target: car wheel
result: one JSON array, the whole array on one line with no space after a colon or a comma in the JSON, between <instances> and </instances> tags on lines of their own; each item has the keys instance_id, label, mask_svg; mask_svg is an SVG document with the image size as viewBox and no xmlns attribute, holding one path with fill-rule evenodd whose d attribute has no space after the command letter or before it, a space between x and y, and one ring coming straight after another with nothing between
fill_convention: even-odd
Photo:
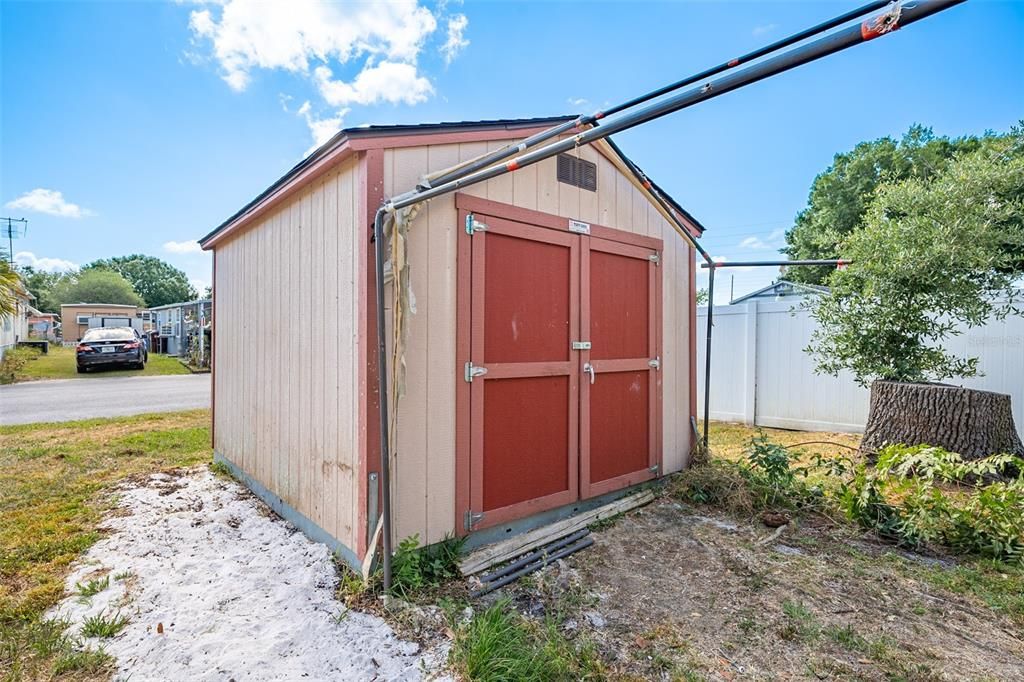
<instances>
[{"instance_id":1,"label":"car wheel","mask_svg":"<svg viewBox=\"0 0 1024 682\"><path fill-rule=\"evenodd\" d=\"M77 366L77 373L82 374L86 373L88 369L82 366Z\"/></svg>"}]
</instances>

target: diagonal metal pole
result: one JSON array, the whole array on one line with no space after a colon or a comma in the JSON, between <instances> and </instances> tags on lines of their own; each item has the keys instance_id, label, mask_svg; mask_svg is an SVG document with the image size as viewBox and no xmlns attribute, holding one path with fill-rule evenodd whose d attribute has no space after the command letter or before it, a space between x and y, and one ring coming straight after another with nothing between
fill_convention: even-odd
<instances>
[{"instance_id":1,"label":"diagonal metal pole","mask_svg":"<svg viewBox=\"0 0 1024 682\"><path fill-rule=\"evenodd\" d=\"M634 98L613 107L568 121L526 138L516 145L511 145L495 151L465 165L447 172L420 184L417 188L394 198L401 199L420 191L449 182L508 158L574 129L582 130L588 125L593 125L599 120L652 100L679 89L701 81L795 44L889 5L892 0L875 0L862 6L779 40L768 45Z\"/></svg>"},{"instance_id":2,"label":"diagonal metal pole","mask_svg":"<svg viewBox=\"0 0 1024 682\"><path fill-rule=\"evenodd\" d=\"M620 116L603 124L514 158L505 163L488 167L431 188L396 197L386 202L385 210L393 211L461 189L523 168L559 154L645 123L846 49L888 33L961 3L967 0L921 0L912 6L895 5L887 12L856 25L850 26L794 49L662 100L648 105L637 111Z\"/></svg>"}]
</instances>

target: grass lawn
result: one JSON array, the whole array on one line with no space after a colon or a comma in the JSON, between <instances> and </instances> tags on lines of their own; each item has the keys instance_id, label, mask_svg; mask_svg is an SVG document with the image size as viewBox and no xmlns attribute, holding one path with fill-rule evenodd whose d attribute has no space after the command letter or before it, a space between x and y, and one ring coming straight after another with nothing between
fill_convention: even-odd
<instances>
[{"instance_id":1,"label":"grass lawn","mask_svg":"<svg viewBox=\"0 0 1024 682\"><path fill-rule=\"evenodd\" d=\"M860 441L860 434L794 431L781 429L748 427L742 424L712 421L709 430L709 445L714 457L735 460L743 458L745 449L751 438L759 430L764 432L770 440L788 447L800 444L793 453L801 454L800 461L810 460L814 455L831 456L842 454L852 454L851 448L856 448Z\"/></svg>"},{"instance_id":2,"label":"grass lawn","mask_svg":"<svg viewBox=\"0 0 1024 682\"><path fill-rule=\"evenodd\" d=\"M150 353L148 362L144 370L128 369L103 369L93 370L85 374L78 374L76 370L76 359L74 349L51 345L48 354L39 356L27 363L18 375L18 381L49 379L57 379L105 377L142 376L188 374L189 370L175 357Z\"/></svg>"},{"instance_id":3,"label":"grass lawn","mask_svg":"<svg viewBox=\"0 0 1024 682\"><path fill-rule=\"evenodd\" d=\"M35 424L0 427L0 607L0 679L6 681L40 679L106 679L109 663L104 655L77 652L74 642L64 634L63 625L44 621L43 613L64 595L64 579L70 564L101 536L97 529L111 503L103 493L127 476L192 465L210 460L209 410L183 412L50 424Z\"/></svg>"}]
</instances>

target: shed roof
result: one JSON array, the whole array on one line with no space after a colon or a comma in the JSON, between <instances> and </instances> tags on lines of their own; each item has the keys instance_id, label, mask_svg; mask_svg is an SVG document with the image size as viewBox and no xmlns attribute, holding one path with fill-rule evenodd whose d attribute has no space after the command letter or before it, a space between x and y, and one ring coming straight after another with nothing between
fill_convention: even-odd
<instances>
[{"instance_id":1,"label":"shed roof","mask_svg":"<svg viewBox=\"0 0 1024 682\"><path fill-rule=\"evenodd\" d=\"M93 307L116 308L128 308L139 309L138 305L124 304L94 303L81 302L79 303L62 304L61 307Z\"/></svg>"},{"instance_id":2,"label":"shed roof","mask_svg":"<svg viewBox=\"0 0 1024 682\"><path fill-rule=\"evenodd\" d=\"M579 118L575 115L527 118L392 125L369 125L343 129L293 167L276 181L217 227L198 241L205 249L209 241L254 209L307 170L311 168L335 150L358 141L369 141L382 138L428 136L454 132L461 133L528 130L543 129ZM651 181L656 190L702 234L705 227L658 185ZM618 146L608 138L611 148L628 163L636 164L627 158ZM388 146L416 146L407 142Z\"/></svg>"}]
</instances>

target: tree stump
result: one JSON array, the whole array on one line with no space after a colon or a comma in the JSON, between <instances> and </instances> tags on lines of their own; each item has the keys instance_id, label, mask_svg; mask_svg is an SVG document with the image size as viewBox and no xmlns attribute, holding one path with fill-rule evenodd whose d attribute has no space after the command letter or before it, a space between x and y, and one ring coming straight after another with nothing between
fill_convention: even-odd
<instances>
[{"instance_id":1,"label":"tree stump","mask_svg":"<svg viewBox=\"0 0 1024 682\"><path fill-rule=\"evenodd\" d=\"M938 446L959 454L965 459L976 459L1003 452L1024 457L1024 447L1015 427L1009 395L934 383L911 383L879 380L872 383L868 421L860 447L862 452L872 455L888 444L918 445L923 444Z\"/></svg>"}]
</instances>

